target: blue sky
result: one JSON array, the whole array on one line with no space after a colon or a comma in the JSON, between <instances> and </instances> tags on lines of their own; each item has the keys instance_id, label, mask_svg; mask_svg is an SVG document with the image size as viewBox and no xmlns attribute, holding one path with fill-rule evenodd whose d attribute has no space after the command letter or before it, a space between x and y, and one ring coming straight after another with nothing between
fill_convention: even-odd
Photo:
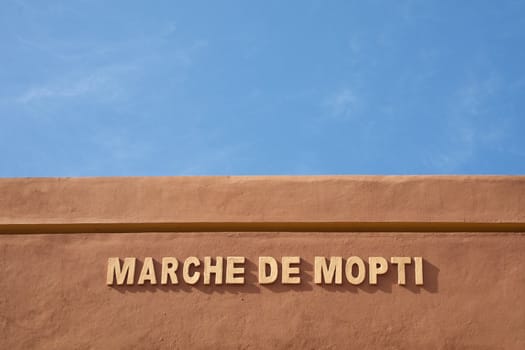
<instances>
[{"instance_id":1,"label":"blue sky","mask_svg":"<svg viewBox=\"0 0 525 350\"><path fill-rule=\"evenodd\" d=\"M0 177L41 176L349 174L525 174L525 1L303 1L58 1L0 0L0 146L1 150Z\"/></svg>"}]
</instances>

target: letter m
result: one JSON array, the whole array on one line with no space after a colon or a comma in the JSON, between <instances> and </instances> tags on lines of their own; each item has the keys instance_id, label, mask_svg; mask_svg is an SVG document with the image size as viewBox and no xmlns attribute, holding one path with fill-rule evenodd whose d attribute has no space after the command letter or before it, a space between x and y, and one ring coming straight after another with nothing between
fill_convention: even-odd
<instances>
[{"instance_id":1,"label":"letter m","mask_svg":"<svg viewBox=\"0 0 525 350\"><path fill-rule=\"evenodd\" d=\"M135 267L136 257L131 257L125 258L122 267L120 264L120 260L117 256L108 258L107 273L107 285L113 285L116 277L116 285L123 285L125 280L127 285L131 285L134 283ZM127 274L127 280L125 279Z\"/></svg>"},{"instance_id":2,"label":"letter m","mask_svg":"<svg viewBox=\"0 0 525 350\"><path fill-rule=\"evenodd\" d=\"M325 284L333 284L335 279L335 284L342 284L342 257L330 257L329 267L327 265L325 257L315 256L314 279L315 284L322 284L324 279Z\"/></svg>"}]
</instances>

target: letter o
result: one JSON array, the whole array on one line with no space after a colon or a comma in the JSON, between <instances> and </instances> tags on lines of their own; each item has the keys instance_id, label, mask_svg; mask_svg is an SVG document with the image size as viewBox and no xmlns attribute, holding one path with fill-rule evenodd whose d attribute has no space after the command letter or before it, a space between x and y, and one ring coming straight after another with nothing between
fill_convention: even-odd
<instances>
[{"instance_id":1,"label":"letter o","mask_svg":"<svg viewBox=\"0 0 525 350\"><path fill-rule=\"evenodd\" d=\"M356 256L353 256L348 258L346 262L345 273L347 279L350 284L355 285L359 285L365 280L366 276L366 268L364 262L361 258ZM353 266L357 264L358 272L357 276L353 276Z\"/></svg>"}]
</instances>

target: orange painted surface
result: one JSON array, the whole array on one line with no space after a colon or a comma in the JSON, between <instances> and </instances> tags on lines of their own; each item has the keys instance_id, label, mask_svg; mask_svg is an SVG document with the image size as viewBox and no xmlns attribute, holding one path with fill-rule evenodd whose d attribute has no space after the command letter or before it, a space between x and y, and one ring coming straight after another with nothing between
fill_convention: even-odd
<instances>
[{"instance_id":1,"label":"orange painted surface","mask_svg":"<svg viewBox=\"0 0 525 350\"><path fill-rule=\"evenodd\" d=\"M408 349L525 349L525 237L523 232L494 232L502 224L512 224L522 228L525 221L525 177L207 177L44 179L0 179L0 274L0 349L141 348L217 348ZM108 257L153 257L157 264L164 257L217 256L246 256L246 284L241 286L204 286L201 281L195 286L106 286L106 264ZM378 285L353 286L345 282L340 286L315 285L313 281L314 256L353 256L365 258L372 256L423 256L425 285L415 286L412 270L407 270L407 286L398 286L395 268L378 277ZM264 255L275 256L301 255L302 283L297 286L275 285L263 286L257 283L257 258ZM384 228L400 223L427 225L449 223L468 228L470 232L327 232L328 226L319 225L323 232L305 232L311 223L343 223L349 227L356 223L383 223ZM155 228L152 224L206 224L210 232L138 232L137 228ZM271 232L219 231L223 223L248 223L262 228L271 223ZM133 233L98 233L77 231L83 228L103 229L102 224L129 225ZM51 224L59 231L62 225L81 224L68 234L38 233L38 228ZM279 232L279 225L302 224L305 231ZM463 224L488 224L492 232L476 232ZM26 225L28 232L9 233L18 225Z\"/></svg>"}]
</instances>

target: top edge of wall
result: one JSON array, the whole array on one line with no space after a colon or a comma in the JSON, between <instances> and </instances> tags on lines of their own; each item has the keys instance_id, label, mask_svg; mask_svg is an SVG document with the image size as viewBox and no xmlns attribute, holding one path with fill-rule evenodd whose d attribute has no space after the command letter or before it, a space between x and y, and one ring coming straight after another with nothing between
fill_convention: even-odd
<instances>
[{"instance_id":1,"label":"top edge of wall","mask_svg":"<svg viewBox=\"0 0 525 350\"><path fill-rule=\"evenodd\" d=\"M337 176L206 176L150 177L34 178L0 178L0 225L22 224L149 223L201 223L228 222L232 223L343 222L483 223L525 223L525 176Z\"/></svg>"}]
</instances>

